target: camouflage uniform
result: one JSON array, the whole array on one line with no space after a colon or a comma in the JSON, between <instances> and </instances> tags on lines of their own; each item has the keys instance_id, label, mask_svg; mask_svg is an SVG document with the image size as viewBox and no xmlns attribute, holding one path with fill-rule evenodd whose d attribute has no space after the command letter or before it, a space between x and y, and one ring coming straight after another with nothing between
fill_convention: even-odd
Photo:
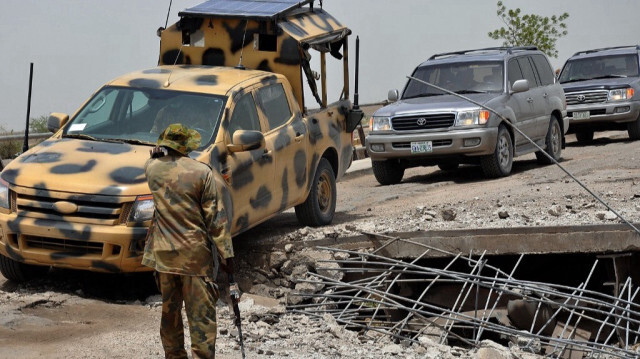
<instances>
[{"instance_id":1,"label":"camouflage uniform","mask_svg":"<svg viewBox=\"0 0 640 359\"><path fill-rule=\"evenodd\" d=\"M157 279L163 300L161 327L161 338L167 358L186 358L181 310L184 301L192 340L191 350L194 358L211 358L215 356L215 341L217 331L215 305L220 294L213 280L214 262L211 252L210 239L214 241L221 258L233 258L233 248L227 225L227 219L210 167L186 156L189 151L198 147L200 136L197 132L178 124L171 124L160 136L157 145L173 149L163 157L149 159L145 165L145 174L155 202L155 213L145 249L142 263L157 270Z\"/></svg>"}]
</instances>

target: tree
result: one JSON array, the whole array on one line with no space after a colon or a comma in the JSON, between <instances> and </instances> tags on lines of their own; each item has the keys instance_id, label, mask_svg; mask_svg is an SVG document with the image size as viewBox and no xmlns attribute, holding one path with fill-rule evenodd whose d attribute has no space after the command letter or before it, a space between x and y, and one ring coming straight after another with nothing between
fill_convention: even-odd
<instances>
[{"instance_id":1,"label":"tree","mask_svg":"<svg viewBox=\"0 0 640 359\"><path fill-rule=\"evenodd\" d=\"M44 115L37 118L31 118L29 124L29 129L30 133L45 133L49 132L47 126L47 122L48 118L49 117Z\"/></svg>"},{"instance_id":2,"label":"tree","mask_svg":"<svg viewBox=\"0 0 640 359\"><path fill-rule=\"evenodd\" d=\"M497 13L506 26L488 33L489 37L496 40L503 39L503 46L528 46L533 45L549 56L557 58L556 42L558 38L566 36L568 32L565 21L570 15L566 12L558 16L545 17L533 14L526 14L521 17L521 12L520 8L512 9L507 9L501 0L496 3L498 8Z\"/></svg>"}]
</instances>

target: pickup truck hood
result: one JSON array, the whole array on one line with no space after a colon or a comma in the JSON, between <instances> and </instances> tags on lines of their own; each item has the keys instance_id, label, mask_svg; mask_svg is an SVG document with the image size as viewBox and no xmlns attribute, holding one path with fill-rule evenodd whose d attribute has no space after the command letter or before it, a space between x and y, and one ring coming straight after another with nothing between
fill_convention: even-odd
<instances>
[{"instance_id":1,"label":"pickup truck hood","mask_svg":"<svg viewBox=\"0 0 640 359\"><path fill-rule=\"evenodd\" d=\"M149 157L149 146L120 143L101 142L76 139L63 138L46 140L9 163L0 176L7 182L17 186L63 192L90 194L133 196L150 193L143 170L144 164Z\"/></svg>"},{"instance_id":2,"label":"pickup truck hood","mask_svg":"<svg viewBox=\"0 0 640 359\"><path fill-rule=\"evenodd\" d=\"M562 86L565 92L570 92L586 90L608 89L612 89L624 87L638 81L640 79L637 77L630 77L626 78L616 78L598 79L574 82L564 83L563 82Z\"/></svg>"},{"instance_id":3,"label":"pickup truck hood","mask_svg":"<svg viewBox=\"0 0 640 359\"><path fill-rule=\"evenodd\" d=\"M386 116L390 117L435 111L442 111L446 112L472 108L476 108L476 105L453 95L439 95L437 96L424 97L401 100L388 105L376 111L373 116ZM500 94L491 93L485 94L468 94L462 95L483 105Z\"/></svg>"}]
</instances>

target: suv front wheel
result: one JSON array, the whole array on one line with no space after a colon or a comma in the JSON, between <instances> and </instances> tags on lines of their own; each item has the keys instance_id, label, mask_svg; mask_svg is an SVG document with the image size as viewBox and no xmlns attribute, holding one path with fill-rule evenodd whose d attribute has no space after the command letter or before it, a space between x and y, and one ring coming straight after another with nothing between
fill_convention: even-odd
<instances>
[{"instance_id":1,"label":"suv front wheel","mask_svg":"<svg viewBox=\"0 0 640 359\"><path fill-rule=\"evenodd\" d=\"M629 137L632 140L640 140L640 115L636 120L627 124L627 128Z\"/></svg>"},{"instance_id":2,"label":"suv front wheel","mask_svg":"<svg viewBox=\"0 0 640 359\"><path fill-rule=\"evenodd\" d=\"M546 147L544 152L550 156L556 161L559 161L561 157L562 145L562 131L559 123L556 117L552 115L549 125L548 131L545 139L545 143ZM537 159L539 163L547 164L551 164L554 162L541 151L537 151L535 154Z\"/></svg>"},{"instance_id":3,"label":"suv front wheel","mask_svg":"<svg viewBox=\"0 0 640 359\"><path fill-rule=\"evenodd\" d=\"M493 154L485 156L481 158L481 167L486 177L493 178L508 176L510 174L512 167L514 153L511 136L505 125L503 124L499 125L496 147Z\"/></svg>"},{"instance_id":4,"label":"suv front wheel","mask_svg":"<svg viewBox=\"0 0 640 359\"><path fill-rule=\"evenodd\" d=\"M383 161L372 161L372 167L374 175L377 181L382 185L388 185L400 183L403 177L405 169L397 160L385 160Z\"/></svg>"}]
</instances>

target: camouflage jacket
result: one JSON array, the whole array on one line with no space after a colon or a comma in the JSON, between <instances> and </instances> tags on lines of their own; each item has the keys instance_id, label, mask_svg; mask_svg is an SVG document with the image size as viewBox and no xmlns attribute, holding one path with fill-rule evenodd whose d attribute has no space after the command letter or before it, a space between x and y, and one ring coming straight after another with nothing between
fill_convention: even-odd
<instances>
[{"instance_id":1,"label":"camouflage jacket","mask_svg":"<svg viewBox=\"0 0 640 359\"><path fill-rule=\"evenodd\" d=\"M227 224L227 216L222 204L210 167L191 158L171 154L160 158L148 160L145 165L145 174L154 199L155 209L154 225L150 226L150 231L145 249L142 263L161 272L185 275L211 276L213 269L210 240L213 240L222 258L233 257L233 248Z\"/></svg>"}]
</instances>

